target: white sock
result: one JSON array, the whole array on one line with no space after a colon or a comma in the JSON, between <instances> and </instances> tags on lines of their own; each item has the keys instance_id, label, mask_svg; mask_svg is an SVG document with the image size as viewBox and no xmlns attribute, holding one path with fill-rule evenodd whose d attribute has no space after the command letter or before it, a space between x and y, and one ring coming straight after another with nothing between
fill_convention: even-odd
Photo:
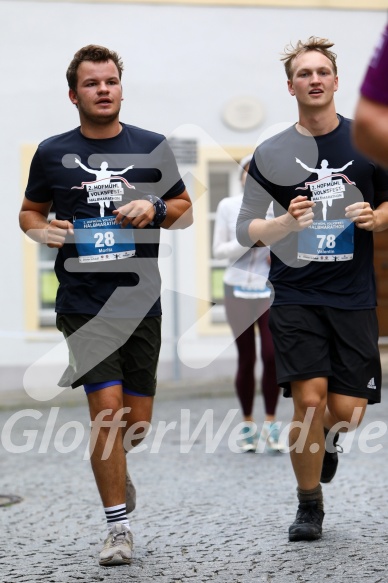
<instances>
[{"instance_id":1,"label":"white sock","mask_svg":"<svg viewBox=\"0 0 388 583\"><path fill-rule=\"evenodd\" d=\"M126 503L109 507L105 507L104 509L107 521L108 530L110 530L115 523L120 523L130 529L129 522L126 513Z\"/></svg>"}]
</instances>

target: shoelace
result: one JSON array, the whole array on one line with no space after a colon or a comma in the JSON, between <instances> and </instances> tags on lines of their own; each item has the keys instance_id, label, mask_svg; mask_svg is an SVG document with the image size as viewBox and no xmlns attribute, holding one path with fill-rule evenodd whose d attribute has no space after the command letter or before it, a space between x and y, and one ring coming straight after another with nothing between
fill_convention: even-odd
<instances>
[{"instance_id":1,"label":"shoelace","mask_svg":"<svg viewBox=\"0 0 388 583\"><path fill-rule=\"evenodd\" d=\"M299 505L298 514L298 521L302 522L306 522L311 520L312 517L314 521L320 521L320 517L318 509L314 506L309 505L307 506L301 504Z\"/></svg>"},{"instance_id":2,"label":"shoelace","mask_svg":"<svg viewBox=\"0 0 388 583\"><path fill-rule=\"evenodd\" d=\"M112 536L111 546L119 546L121 543L126 541L126 533L124 532L119 532L117 533L113 533Z\"/></svg>"},{"instance_id":3,"label":"shoelace","mask_svg":"<svg viewBox=\"0 0 388 583\"><path fill-rule=\"evenodd\" d=\"M332 441L332 443L329 443L330 448L333 446L335 449L337 453L343 453L343 447L339 444L337 443L339 438L339 433L336 433ZM328 450L330 454L331 453L335 453L335 451L332 451Z\"/></svg>"}]
</instances>

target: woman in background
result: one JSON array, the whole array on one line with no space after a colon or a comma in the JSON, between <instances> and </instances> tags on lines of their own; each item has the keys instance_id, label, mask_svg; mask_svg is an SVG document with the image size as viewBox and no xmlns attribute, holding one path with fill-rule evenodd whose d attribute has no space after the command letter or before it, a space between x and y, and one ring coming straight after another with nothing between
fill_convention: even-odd
<instances>
[{"instance_id":1,"label":"woman in background","mask_svg":"<svg viewBox=\"0 0 388 583\"><path fill-rule=\"evenodd\" d=\"M234 336L238 352L238 365L235 380L236 391L243 414L244 424L242 431L241 450L245 452L265 451L272 452L280 451L285 448L279 441L279 428L275 420L275 416L279 393L276 377L273 345L268 323L271 290L267 286L270 253L268 247L254 247L248 250L240 245L236 238L236 222L240 210L247 173L252 155L242 158L240 164L242 168L241 179L242 188L239 195L227 197L219 203L216 215L213 245L213 256L218 259L228 259L229 263L224 275L224 300L227 319ZM264 400L265 418L261 431L257 432L253 414L255 382L256 345L255 332L256 325L260 334L263 371L261 382L261 387Z\"/></svg>"}]
</instances>

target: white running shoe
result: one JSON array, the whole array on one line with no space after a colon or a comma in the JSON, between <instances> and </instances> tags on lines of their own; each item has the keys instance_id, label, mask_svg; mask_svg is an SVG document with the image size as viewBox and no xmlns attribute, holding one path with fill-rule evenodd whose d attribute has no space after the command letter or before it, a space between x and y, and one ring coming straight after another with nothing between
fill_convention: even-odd
<instances>
[{"instance_id":1,"label":"white running shoe","mask_svg":"<svg viewBox=\"0 0 388 583\"><path fill-rule=\"evenodd\" d=\"M132 558L133 544L133 537L131 532L127 527L120 523L115 523L109 532L108 536L104 542L104 546L100 553L99 560L99 564L105 566L112 566L125 564L129 564Z\"/></svg>"},{"instance_id":2,"label":"white running shoe","mask_svg":"<svg viewBox=\"0 0 388 583\"><path fill-rule=\"evenodd\" d=\"M262 453L265 451L269 453L284 452L286 448L285 444L279 441L279 423L273 422L265 421L259 435L258 444L256 451Z\"/></svg>"},{"instance_id":3,"label":"white running shoe","mask_svg":"<svg viewBox=\"0 0 388 583\"><path fill-rule=\"evenodd\" d=\"M243 453L250 452L255 452L257 443L257 426L252 422L246 422L243 427L240 433L241 437L239 440L239 447Z\"/></svg>"}]
</instances>

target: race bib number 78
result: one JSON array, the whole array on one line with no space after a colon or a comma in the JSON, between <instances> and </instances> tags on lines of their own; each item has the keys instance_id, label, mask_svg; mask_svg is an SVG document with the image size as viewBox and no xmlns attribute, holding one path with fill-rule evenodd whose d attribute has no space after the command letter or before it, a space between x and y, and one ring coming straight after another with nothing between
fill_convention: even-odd
<instances>
[{"instance_id":1,"label":"race bib number 78","mask_svg":"<svg viewBox=\"0 0 388 583\"><path fill-rule=\"evenodd\" d=\"M354 249L354 225L349 219L341 219L337 220L332 220L314 221L312 225L298 234L298 259L302 259L312 261L345 261L353 259Z\"/></svg>"}]
</instances>

